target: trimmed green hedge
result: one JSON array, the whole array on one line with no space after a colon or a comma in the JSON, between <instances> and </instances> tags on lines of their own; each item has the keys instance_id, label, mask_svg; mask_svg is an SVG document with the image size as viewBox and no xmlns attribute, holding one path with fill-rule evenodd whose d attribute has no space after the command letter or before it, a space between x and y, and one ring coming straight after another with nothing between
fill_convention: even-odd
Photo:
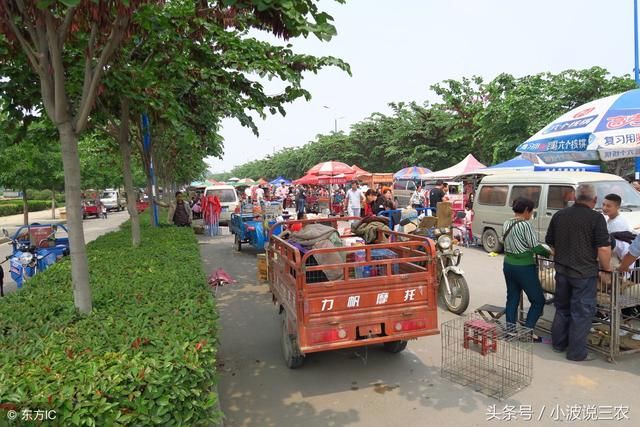
<instances>
[{"instance_id":1,"label":"trimmed green hedge","mask_svg":"<svg viewBox=\"0 0 640 427\"><path fill-rule=\"evenodd\" d=\"M44 189L46 190L27 190L27 196L29 199L40 200L51 200L52 193L51 190ZM65 200L64 193L56 192L56 201L60 202Z\"/></svg>"},{"instance_id":2,"label":"trimmed green hedge","mask_svg":"<svg viewBox=\"0 0 640 427\"><path fill-rule=\"evenodd\" d=\"M2 200L0 203L0 216L14 215L23 213L23 204L21 200ZM30 212L40 211L44 210L51 209L51 200L28 200L28 203ZM64 206L64 203L56 203L56 207L60 207Z\"/></svg>"},{"instance_id":3,"label":"trimmed green hedge","mask_svg":"<svg viewBox=\"0 0 640 427\"><path fill-rule=\"evenodd\" d=\"M6 410L51 409L57 412L53 425L210 425L220 421L221 415L217 408L216 375L217 312L202 267L196 239L191 229L169 227L151 228L143 226L143 243L139 249L131 249L129 228L102 236L87 246L93 298L93 312L85 317L74 310L69 260L62 261L32 279L24 289L0 300L0 419L6 419Z\"/></svg>"}]
</instances>

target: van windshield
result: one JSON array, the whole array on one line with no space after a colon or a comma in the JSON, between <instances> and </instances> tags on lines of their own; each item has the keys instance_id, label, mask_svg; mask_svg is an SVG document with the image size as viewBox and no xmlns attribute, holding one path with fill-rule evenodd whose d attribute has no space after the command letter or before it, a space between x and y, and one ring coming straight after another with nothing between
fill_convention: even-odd
<instances>
[{"instance_id":1,"label":"van windshield","mask_svg":"<svg viewBox=\"0 0 640 427\"><path fill-rule=\"evenodd\" d=\"M636 208L640 209L640 195L627 181L606 181L602 182L596 182L592 184L596 187L597 197L597 207L599 208L606 195L611 193L619 195L622 199L621 208Z\"/></svg>"},{"instance_id":2,"label":"van windshield","mask_svg":"<svg viewBox=\"0 0 640 427\"><path fill-rule=\"evenodd\" d=\"M103 192L101 196L101 199L106 199L115 198L115 192Z\"/></svg>"},{"instance_id":3,"label":"van windshield","mask_svg":"<svg viewBox=\"0 0 640 427\"><path fill-rule=\"evenodd\" d=\"M236 195L235 190L229 189L211 189L206 191L206 196L215 195L218 197L221 203L236 203Z\"/></svg>"}]
</instances>

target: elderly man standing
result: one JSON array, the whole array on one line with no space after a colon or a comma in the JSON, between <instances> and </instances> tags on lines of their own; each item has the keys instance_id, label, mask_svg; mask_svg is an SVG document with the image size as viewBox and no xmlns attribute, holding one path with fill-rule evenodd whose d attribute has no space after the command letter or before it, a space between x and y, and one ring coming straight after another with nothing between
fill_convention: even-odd
<instances>
[{"instance_id":1,"label":"elderly man standing","mask_svg":"<svg viewBox=\"0 0 640 427\"><path fill-rule=\"evenodd\" d=\"M567 351L566 358L573 361L584 361L593 360L593 354L587 352L586 345L592 319L596 312L597 296L597 285L599 265L606 272L610 272L611 251L606 223L603 215L593 210L596 205L597 199L594 185L582 184L577 187L575 204L556 213L552 218L545 239L546 243L553 247L555 252L556 284L555 304L556 312L552 327L552 349L557 352Z\"/></svg>"}]
</instances>

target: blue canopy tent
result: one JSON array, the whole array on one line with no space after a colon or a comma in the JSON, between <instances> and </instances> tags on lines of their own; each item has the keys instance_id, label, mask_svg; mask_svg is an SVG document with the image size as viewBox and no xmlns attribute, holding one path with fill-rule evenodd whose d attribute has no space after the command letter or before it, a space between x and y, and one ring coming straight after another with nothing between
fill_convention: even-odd
<instances>
[{"instance_id":1,"label":"blue canopy tent","mask_svg":"<svg viewBox=\"0 0 640 427\"><path fill-rule=\"evenodd\" d=\"M575 171L596 172L600 172L600 166L570 161L555 163L545 163L539 160L535 162L520 155L511 159L484 169L485 170L505 170L507 169L515 171Z\"/></svg>"},{"instance_id":2,"label":"blue canopy tent","mask_svg":"<svg viewBox=\"0 0 640 427\"><path fill-rule=\"evenodd\" d=\"M291 181L281 176L278 176L278 177L271 181L270 184L273 185L277 185L284 181L284 182L286 185L290 185L291 183Z\"/></svg>"},{"instance_id":3,"label":"blue canopy tent","mask_svg":"<svg viewBox=\"0 0 640 427\"><path fill-rule=\"evenodd\" d=\"M502 169L529 170L533 170L534 162L530 160L524 158L520 155L519 155L511 159L495 165L491 166L485 169Z\"/></svg>"},{"instance_id":4,"label":"blue canopy tent","mask_svg":"<svg viewBox=\"0 0 640 427\"><path fill-rule=\"evenodd\" d=\"M570 161L556 163L535 165L534 167L534 171L568 171L577 172L575 171L584 172L600 172L600 165L593 165Z\"/></svg>"}]
</instances>

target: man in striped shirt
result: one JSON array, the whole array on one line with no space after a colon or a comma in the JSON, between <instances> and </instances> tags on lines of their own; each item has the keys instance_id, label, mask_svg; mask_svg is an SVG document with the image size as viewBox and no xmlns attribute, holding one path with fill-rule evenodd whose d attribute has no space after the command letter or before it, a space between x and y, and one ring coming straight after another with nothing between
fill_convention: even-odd
<instances>
[{"instance_id":1,"label":"man in striped shirt","mask_svg":"<svg viewBox=\"0 0 640 427\"><path fill-rule=\"evenodd\" d=\"M525 293L531 304L527 316L525 326L534 330L537 321L543 312L545 300L539 280L535 260L535 254L547 256L551 253L539 243L533 226L528 222L531 218L534 208L534 201L523 197L515 199L512 206L515 216L504 223L503 228L504 232L503 237L505 255L503 268L507 289L507 297L505 313L507 323L516 324L517 314L521 291ZM540 338L534 335L533 340L537 342L542 342Z\"/></svg>"}]
</instances>

